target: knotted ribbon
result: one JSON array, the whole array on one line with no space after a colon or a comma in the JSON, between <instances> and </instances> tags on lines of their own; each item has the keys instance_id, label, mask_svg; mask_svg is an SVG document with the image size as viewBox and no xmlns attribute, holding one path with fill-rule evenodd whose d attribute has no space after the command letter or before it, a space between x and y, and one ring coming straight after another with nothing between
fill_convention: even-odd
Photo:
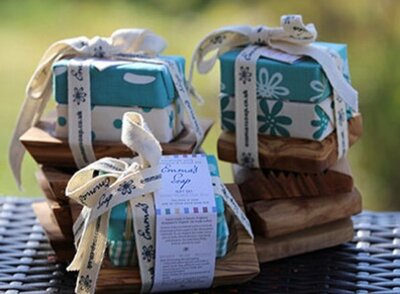
<instances>
[{"instance_id":1,"label":"knotted ribbon","mask_svg":"<svg viewBox=\"0 0 400 294\"><path fill-rule=\"evenodd\" d=\"M124 113L122 131L122 142L139 155L130 161L110 158L103 158L89 165L75 173L68 183L66 190L66 195L84 206L82 211L73 228L77 250L73 260L67 270L79 270L78 278L75 291L79 293L94 293L96 282L106 247L109 217L111 209L121 203L128 201L132 209L138 199L145 201L161 186L161 175L158 167L161 156L161 148L158 142L147 128L141 115L133 112ZM148 273L150 269L148 264L140 264L142 283L142 291L148 292L151 286L152 278ZM136 235L136 242L141 246L140 236Z\"/></svg>"},{"instance_id":2,"label":"knotted ribbon","mask_svg":"<svg viewBox=\"0 0 400 294\"><path fill-rule=\"evenodd\" d=\"M161 187L161 174L158 166L161 155L161 148L158 142L147 128L140 114L132 112L124 113L122 131L122 142L139 155L131 160L125 160L110 158L104 158L90 164L73 175L66 188L66 195L84 206L73 226L74 237L77 250L73 260L67 270L79 270L78 278L75 291L79 293L94 293L96 282L106 247L108 224L111 209L121 203L128 201L132 217L137 252L144 248L153 251L155 247L155 220L153 192ZM214 176L212 180L215 193L222 196L225 202L251 237L253 236L249 221L232 196L218 177ZM138 257L142 287L141 292L149 292L153 286L154 259L145 261ZM146 206L148 216L143 215L142 208Z\"/></svg>"},{"instance_id":3,"label":"knotted ribbon","mask_svg":"<svg viewBox=\"0 0 400 294\"><path fill-rule=\"evenodd\" d=\"M16 181L19 187L21 186L21 165L25 150L19 140L20 136L39 121L51 94L51 85L52 65L60 59L77 57L82 58L82 62L74 62L68 72L78 80L69 82L69 87L77 91L69 94L69 101L71 96L82 109L77 108L78 111L89 111L90 103L90 79L84 79L89 90L82 94L82 78L89 75L88 63L83 59L94 58L104 58L129 62L143 62L164 64L170 72L177 91L187 112L196 135L197 142L196 149L201 142L204 134L198 122L191 103L185 80L180 73L175 63L157 59L156 56L165 49L166 43L163 38L146 29L121 29L114 32L110 38L95 37L91 39L84 37L73 38L59 41L50 46L44 54L26 88L26 97L19 114L16 127L13 134L9 152L9 161ZM84 143L79 147L75 141L70 145L79 168L93 161L94 155L91 145L91 134L88 130L91 126L90 115L86 115L86 122L82 123L85 128L82 138L78 138ZM76 158L74 150L86 148L81 160ZM78 103L83 94L86 98L85 107ZM76 121L75 117L72 122Z\"/></svg>"},{"instance_id":4,"label":"knotted ribbon","mask_svg":"<svg viewBox=\"0 0 400 294\"><path fill-rule=\"evenodd\" d=\"M313 24L304 25L300 15L286 15L281 17L281 27L275 28L264 26L253 27L249 26L232 26L224 27L214 31L205 37L198 45L193 54L188 83L191 84L195 68L201 73L207 73L212 69L220 55L234 48L246 46L236 59L235 66L236 124L236 141L238 162L249 167L258 167L257 127L256 122L257 105L256 96L256 60L263 55L263 47L267 46L290 54L311 57L320 64L334 90L335 106L337 114L342 113L346 102L354 111L358 112L358 93L344 78L341 69L341 60L335 53L326 48L313 44L317 37L317 31ZM345 133L347 137L347 121L342 119L342 114L340 118L336 118L336 127L342 127L344 131L337 132L340 158L347 151Z\"/></svg>"}]
</instances>

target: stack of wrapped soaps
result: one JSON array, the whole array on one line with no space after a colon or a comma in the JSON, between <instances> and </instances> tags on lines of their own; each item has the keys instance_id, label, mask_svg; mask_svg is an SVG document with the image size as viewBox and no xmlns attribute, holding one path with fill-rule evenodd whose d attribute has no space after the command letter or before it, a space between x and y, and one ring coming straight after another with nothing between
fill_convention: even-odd
<instances>
[{"instance_id":1,"label":"stack of wrapped soaps","mask_svg":"<svg viewBox=\"0 0 400 294\"><path fill-rule=\"evenodd\" d=\"M333 89L321 65L314 59L304 56L288 56L295 59L289 62L278 60L284 54L284 60L288 58L285 53L266 47L272 51L256 60L256 76L251 76L244 66L239 72L241 81L256 79L257 113L251 114L256 116L258 137L258 168L249 168L245 163L254 164L253 159L243 160L241 166L237 164L240 160L235 133L237 125L236 117L235 66L238 56L244 47L227 49L220 56L221 87L220 100L222 133L218 141L218 159L233 163L235 182L239 185L246 205L246 209L256 235L256 246L260 261L264 262L332 246L351 240L353 236L351 216L361 211L361 197L355 186L346 156L338 157L338 141L336 131ZM349 146L353 144L360 138L362 131L361 115L346 104L346 117L348 124ZM347 59L347 46L342 44L316 42L312 44L339 56L342 62L342 75L350 83ZM222 43L231 36L227 34L218 36ZM227 31L232 35L232 29ZM272 52L272 57L267 56Z\"/></svg>"},{"instance_id":2,"label":"stack of wrapped soaps","mask_svg":"<svg viewBox=\"0 0 400 294\"><path fill-rule=\"evenodd\" d=\"M139 155L136 160L144 165L142 156L135 151L152 150L160 143L163 155L181 154L183 160L197 151L202 139L211 127L212 121L203 119L197 122L189 101L182 97L182 84L185 80L184 75L185 60L178 56L146 56L141 50L155 45L159 39L145 31L138 39L141 44L127 44L137 35L137 31L121 30L112 36L115 48L109 49L108 54L126 41L126 47L138 49L138 54L118 54L109 58L98 53L108 46L110 39L95 38L87 41L75 40L60 41L48 51L54 62L39 67L32 80L43 89L43 101L47 101L46 93L50 94L52 85L57 110L48 117L43 118L19 137L20 141L39 165L37 179L46 197L46 201L34 203L34 209L46 233L59 261L71 261L75 253L76 232L73 228L87 213L104 205L101 194L98 204L89 208L85 199L95 194L98 189L112 186L111 182L92 187L77 198L67 197L67 185L77 173L90 169L91 173L80 184L84 184L99 176L110 174L109 179L119 173L122 178L135 170L119 170L118 166L130 166L133 156ZM111 208L107 242L106 258L97 283L97 290L136 290L140 288L142 274L138 266L138 258L152 258L155 250L148 248L146 252L137 252L132 224L135 217L126 202ZM217 258L214 277L210 284L216 286L244 282L255 276L259 270L258 260L252 238L239 223L232 211L225 208L225 201L220 194L215 194L215 203L212 207L217 216L215 249ZM140 117L140 131L129 133L123 125L127 113ZM144 178L138 183L123 182L118 189L120 195L125 196L147 184ZM211 179L218 178L219 174L215 157L207 156ZM237 185L228 185L228 189L241 207L237 211L244 208ZM82 156L92 149L94 156L85 165L76 157L76 147ZM79 106L89 104L85 110L89 118L81 118ZM71 131L75 129L79 137L78 145L71 141ZM90 127L90 140L85 142L88 132L82 127L88 120ZM190 112L191 123L184 123L184 111ZM52 83L45 84L51 79L41 79L52 72ZM132 148L127 142L135 142L139 149ZM28 104L38 101L28 96ZM159 173L149 179L156 180L160 178ZM114 165L118 158L122 158L119 165ZM53 51L60 48L59 57ZM150 193L138 196L154 197ZM67 44L68 50L59 44ZM84 87L78 84L86 80ZM21 129L21 117L17 129ZM92 162L97 168L91 170ZM37 109L43 109L45 105L40 105ZM87 56L92 51L97 54ZM199 129L204 133L199 137ZM46 56L41 60L50 60ZM106 161L98 163L100 158ZM81 214L83 204L85 211ZM212 190L212 183L208 183Z\"/></svg>"},{"instance_id":3,"label":"stack of wrapped soaps","mask_svg":"<svg viewBox=\"0 0 400 294\"><path fill-rule=\"evenodd\" d=\"M164 65L141 62L126 62L97 59L90 64L91 123L92 127L91 137L96 158L109 157L132 157L132 152L121 143L121 130L123 113L133 111L139 113L143 116L148 127L155 137L162 145L164 154L191 153L195 145L195 137L189 126L184 124L184 110L179 99L170 73ZM68 70L71 59L66 58L54 63L52 67L53 71L53 91L56 104L55 114L51 114L25 133L20 140L40 166L37 175L38 180L58 224L67 239L72 243L72 220L70 210L70 200L65 197L65 187L72 174L78 170L68 143ZM162 59L176 62L183 76L185 62L184 58L177 56L161 56ZM205 121L205 128L211 127L211 122Z\"/></svg>"}]
</instances>

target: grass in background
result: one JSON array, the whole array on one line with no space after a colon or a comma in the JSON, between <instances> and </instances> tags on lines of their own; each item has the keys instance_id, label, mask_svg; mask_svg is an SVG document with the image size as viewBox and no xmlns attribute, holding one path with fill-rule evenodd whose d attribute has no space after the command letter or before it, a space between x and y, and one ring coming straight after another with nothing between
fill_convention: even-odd
<instances>
[{"instance_id":1,"label":"grass in background","mask_svg":"<svg viewBox=\"0 0 400 294\"><path fill-rule=\"evenodd\" d=\"M303 14L305 22L315 22L321 40L349 44L349 59L353 83L360 93L360 102L365 124L365 134L362 140L351 149L350 156L356 181L364 196L366 209L400 209L400 202L397 197L400 186L397 165L400 161L400 138L397 134L400 130L400 101L397 97L400 93L400 71L398 54L400 46L400 8L396 1L352 0L331 1L327 0L315 1L220 1L183 0L175 1L149 0L144 1L0 1L0 34L2 41L0 48L1 121L0 138L0 192L6 195L35 196L42 195L34 177L37 164L27 155L23 167L24 192L19 192L14 183L8 166L7 149L18 111L23 100L25 87L41 56L50 44L61 39L84 35L91 37L95 35L108 36L116 29L124 27L146 27L163 36L170 43L165 53L183 55L189 63L193 49L200 39L212 30L225 25L236 24L266 24L272 26L278 25L280 15L291 13ZM196 75L194 81L200 93L205 97L206 103L204 107L197 107L200 116L213 117L218 121L218 108L219 71L217 66L210 74L203 76ZM216 143L220 126L215 125L205 143L205 151L216 154ZM221 166L223 177L227 182L232 180L228 163ZM51 102L49 109L55 105Z\"/></svg>"}]
</instances>

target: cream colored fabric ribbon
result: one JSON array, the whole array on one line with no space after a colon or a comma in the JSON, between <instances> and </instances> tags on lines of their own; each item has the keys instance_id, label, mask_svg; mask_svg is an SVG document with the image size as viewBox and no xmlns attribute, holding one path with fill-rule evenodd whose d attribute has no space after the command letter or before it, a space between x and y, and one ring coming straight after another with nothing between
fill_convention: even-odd
<instances>
[{"instance_id":1,"label":"cream colored fabric ribbon","mask_svg":"<svg viewBox=\"0 0 400 294\"><path fill-rule=\"evenodd\" d=\"M83 205L82 212L74 224L73 231L77 250L73 260L67 269L71 271L78 270L79 272L75 292L80 293L94 293L97 279L106 248L108 224L111 209L121 203L128 201L132 216L142 286L141 291L146 293L150 291L153 285L155 245L155 218L153 192L161 187L161 175L158 166L161 155L161 147L152 134L148 131L141 115L133 112L128 112L123 116L122 137L123 143L140 155L130 160L122 160L110 158L104 158L90 164L73 175L66 188L66 196ZM213 185L215 194L221 195L225 202L248 233L253 238L253 235L249 221L232 196L218 177L212 177Z\"/></svg>"},{"instance_id":2,"label":"cream colored fabric ribbon","mask_svg":"<svg viewBox=\"0 0 400 294\"><path fill-rule=\"evenodd\" d=\"M110 38L95 37L91 39L85 37L81 37L63 40L55 43L45 52L26 88L26 97L19 114L16 127L14 131L9 150L9 159L11 168L18 186L21 187L21 166L23 157L25 150L19 140L20 136L37 123L40 119L51 95L51 77L52 73L51 66L57 61L64 58L81 57L84 59L92 57L131 61L142 61L151 62L151 58L155 57L165 49L166 43L163 39L147 29L121 29L114 32ZM166 64L171 73L176 88L179 95L182 100L187 113L196 135L197 143L196 148L198 148L203 139L204 133L197 119L189 97L189 92L186 87L186 82L174 63L157 60L156 62ZM80 167L88 163L85 160L85 154L89 162L93 160L94 153L90 150L91 142L90 133L86 132L91 123L87 121L85 125L87 129L85 133L87 136L83 139L84 143L79 146L76 142L72 142L71 146L73 150L81 150L83 145L88 151L85 152L81 159L74 157ZM81 88L71 85L72 89L76 87L78 91ZM75 71L80 67L77 63ZM87 79L85 83L90 83Z\"/></svg>"},{"instance_id":3,"label":"cream colored fabric ribbon","mask_svg":"<svg viewBox=\"0 0 400 294\"><path fill-rule=\"evenodd\" d=\"M79 293L94 293L96 282L106 247L107 241L107 234L110 210L117 205L130 200L130 206L133 207L141 200L148 197L161 186L161 176L158 166L162 151L160 145L153 135L148 131L141 115L133 112L127 113L123 116L122 137L123 143L140 155L129 162L111 158L103 158L91 164L74 174L66 187L66 195L84 206L80 216L74 224L74 233L77 250L73 260L67 270L79 270L78 278L75 291ZM151 288L152 278L150 268L154 265L142 263L141 266L142 291L146 292ZM141 244L140 235L136 235L136 240ZM145 222L137 221L139 226ZM101 175L95 176L96 172Z\"/></svg>"},{"instance_id":4,"label":"cream colored fabric ribbon","mask_svg":"<svg viewBox=\"0 0 400 294\"><path fill-rule=\"evenodd\" d=\"M267 46L291 54L311 57L321 65L328 79L334 90L336 113L336 124L338 136L339 159L345 154L348 148L347 131L347 120L338 114L343 112L345 106L344 102L351 107L354 111L358 111L358 93L345 79L338 65L338 56L325 48L312 44L316 40L317 32L313 24L304 25L300 15L286 15L281 17L281 28L271 28L264 26L255 27L247 26L232 26L219 29L206 36L199 44L194 52L188 81L191 85L195 65L200 73L206 73L211 70L217 60L218 56L236 47L246 46L239 55L235 63L235 97L237 121L236 129L237 159L240 164L250 167L259 167L256 119L256 97L255 93L256 85L255 77L256 61L262 54L262 47ZM210 55L210 59L205 59Z\"/></svg>"}]
</instances>

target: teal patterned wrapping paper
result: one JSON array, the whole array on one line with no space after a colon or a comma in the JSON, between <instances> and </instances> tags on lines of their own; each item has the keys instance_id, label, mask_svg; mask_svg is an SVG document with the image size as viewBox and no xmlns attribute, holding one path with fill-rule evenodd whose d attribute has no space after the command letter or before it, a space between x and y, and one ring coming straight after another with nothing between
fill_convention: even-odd
<instances>
[{"instance_id":1,"label":"teal patterned wrapping paper","mask_svg":"<svg viewBox=\"0 0 400 294\"><path fill-rule=\"evenodd\" d=\"M166 66L159 64L155 64L140 62L129 62L106 60L96 60L103 65L107 63L106 68L96 67L94 62L90 67L91 101L92 105L113 106L131 107L134 106L164 108L173 102L177 97L172 78ZM67 89L68 82L67 77L68 59L63 59L53 65L53 86L55 99L58 104L68 104L68 99ZM175 56L160 56L159 59L167 59L176 62L180 70L184 73L185 61L183 57Z\"/></svg>"},{"instance_id":2,"label":"teal patterned wrapping paper","mask_svg":"<svg viewBox=\"0 0 400 294\"><path fill-rule=\"evenodd\" d=\"M330 97L318 103L304 103L274 100L264 99L258 99L257 115L258 129L258 134L267 135L307 139L321 141L334 131L335 127L334 116L333 101ZM235 132L235 98L222 92L220 96L221 118L221 126L224 131ZM347 118L349 119L353 116L350 108L348 106L347 111Z\"/></svg>"},{"instance_id":3,"label":"teal patterned wrapping paper","mask_svg":"<svg viewBox=\"0 0 400 294\"><path fill-rule=\"evenodd\" d=\"M261 99L268 99L314 103L318 103L323 101L332 95L332 89L321 66L311 58L303 57L292 64L273 60L265 57L260 57L257 63L256 77L257 85L257 97ZM235 87L234 68L236 58L243 48L236 48L225 53L219 57L220 61L221 83L221 91L231 96L235 96ZM347 46L344 44L340 44L320 42L315 42L314 45L324 47L337 53L341 58L343 62L343 70L345 78L349 80L350 78L347 55Z\"/></svg>"},{"instance_id":4,"label":"teal patterned wrapping paper","mask_svg":"<svg viewBox=\"0 0 400 294\"><path fill-rule=\"evenodd\" d=\"M92 118L92 141L111 141L120 142L121 138L122 117L124 113L134 111L140 113L145 120L150 130L159 142L163 143L167 143L173 140L183 130L184 112L179 100L174 100L176 101L163 108L139 107L123 107L101 106L92 106L91 110ZM55 132L57 137L64 138L68 138L68 105L62 104L56 104L57 116Z\"/></svg>"},{"instance_id":5,"label":"teal patterned wrapping paper","mask_svg":"<svg viewBox=\"0 0 400 294\"><path fill-rule=\"evenodd\" d=\"M113 265L116 266L129 266L137 264L137 254L135 241L133 237L126 239L127 229L127 223L131 222L126 220L128 216L127 211L128 208L126 203L122 203L112 209L110 216L110 222L108 232L108 254ZM217 227L216 229L217 233L216 254L217 258L221 258L226 255L228 247L229 229L227 221L225 217L225 205L222 196L216 194L215 197L217 212ZM207 159L211 176L219 176L219 172L216 158L211 155L207 155ZM131 235L134 236L133 232Z\"/></svg>"}]
</instances>

